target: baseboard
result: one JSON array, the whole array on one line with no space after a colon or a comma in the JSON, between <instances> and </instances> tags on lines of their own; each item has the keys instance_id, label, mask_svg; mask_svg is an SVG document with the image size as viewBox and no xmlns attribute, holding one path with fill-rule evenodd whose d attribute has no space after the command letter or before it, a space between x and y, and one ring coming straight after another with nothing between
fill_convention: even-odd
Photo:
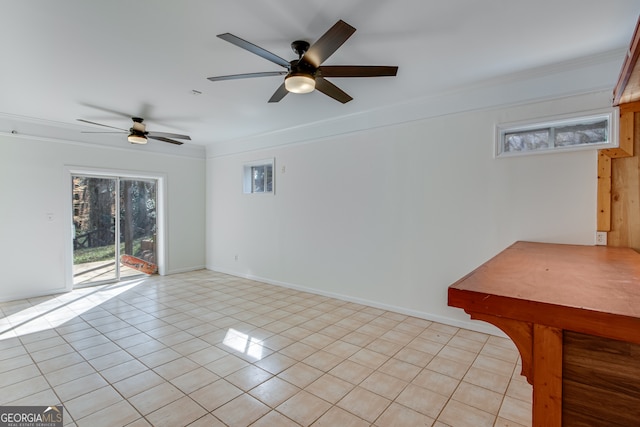
<instances>
[{"instance_id":1,"label":"baseboard","mask_svg":"<svg viewBox=\"0 0 640 427\"><path fill-rule=\"evenodd\" d=\"M324 296L377 308L448 325L469 330L501 337L508 338L503 332L494 326L488 323L474 320L464 321L448 317L406 308L342 294L324 291L304 286L248 274L243 274L222 268L214 267L207 269L214 271L269 284L282 287Z\"/></svg>"},{"instance_id":2,"label":"baseboard","mask_svg":"<svg viewBox=\"0 0 640 427\"><path fill-rule=\"evenodd\" d=\"M27 299L43 297L52 296L63 294L72 290L65 287L42 291L40 292L18 294L14 296L4 296L0 297L0 302L9 302L23 299Z\"/></svg>"},{"instance_id":3,"label":"baseboard","mask_svg":"<svg viewBox=\"0 0 640 427\"><path fill-rule=\"evenodd\" d=\"M195 266L176 269L166 270L163 275L165 276L182 273L186 273L194 271L206 269L207 268L203 265L199 266Z\"/></svg>"}]
</instances>

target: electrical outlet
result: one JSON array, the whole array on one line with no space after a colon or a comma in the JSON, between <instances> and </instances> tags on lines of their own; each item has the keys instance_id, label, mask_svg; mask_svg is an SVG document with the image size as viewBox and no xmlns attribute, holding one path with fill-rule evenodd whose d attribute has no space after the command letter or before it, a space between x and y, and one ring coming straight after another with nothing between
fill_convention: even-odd
<instances>
[{"instance_id":1,"label":"electrical outlet","mask_svg":"<svg viewBox=\"0 0 640 427\"><path fill-rule=\"evenodd\" d=\"M235 258L236 263L237 262L239 257L238 256L236 253Z\"/></svg>"},{"instance_id":2,"label":"electrical outlet","mask_svg":"<svg viewBox=\"0 0 640 427\"><path fill-rule=\"evenodd\" d=\"M601 245L606 246L607 244L607 232L597 231L596 234L596 245Z\"/></svg>"}]
</instances>

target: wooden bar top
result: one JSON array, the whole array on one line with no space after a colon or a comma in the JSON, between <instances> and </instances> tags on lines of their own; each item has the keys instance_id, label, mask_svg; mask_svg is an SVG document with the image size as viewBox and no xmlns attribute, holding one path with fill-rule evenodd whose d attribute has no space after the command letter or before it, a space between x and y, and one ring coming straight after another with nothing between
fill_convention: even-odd
<instances>
[{"instance_id":1,"label":"wooden bar top","mask_svg":"<svg viewBox=\"0 0 640 427\"><path fill-rule=\"evenodd\" d=\"M588 246L522 242L517 242L448 288L449 305L463 309L473 317L481 319L485 315L543 325L640 344L640 254L631 249L600 246Z\"/></svg>"}]
</instances>

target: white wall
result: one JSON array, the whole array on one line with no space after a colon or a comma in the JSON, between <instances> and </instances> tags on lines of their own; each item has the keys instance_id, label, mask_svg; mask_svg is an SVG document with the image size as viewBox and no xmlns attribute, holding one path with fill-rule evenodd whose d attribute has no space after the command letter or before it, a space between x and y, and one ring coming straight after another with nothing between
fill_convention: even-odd
<instances>
[{"instance_id":1,"label":"white wall","mask_svg":"<svg viewBox=\"0 0 640 427\"><path fill-rule=\"evenodd\" d=\"M141 151L133 151L86 144L60 142L45 139L0 135L0 244L0 301L64 291L68 286L66 272L69 256L66 252L71 220L68 216L70 211L65 205L70 199L71 184L65 167L110 169L160 174L166 177L167 201L165 246L167 262L164 272L169 273L203 268L205 263L205 216L205 158L180 157ZM48 222L46 213L53 213L54 221Z\"/></svg>"},{"instance_id":2,"label":"white wall","mask_svg":"<svg viewBox=\"0 0 640 427\"><path fill-rule=\"evenodd\" d=\"M208 158L207 163L207 268L392 309L422 317L481 330L495 330L479 322L471 322L462 310L447 307L447 287L516 240L585 244L594 244L596 218L596 151L585 151L493 159L494 124L558 115L610 106L610 90L525 105L460 113L352 133L272 149ZM276 195L242 194L242 163L271 157L276 159Z\"/></svg>"}]
</instances>

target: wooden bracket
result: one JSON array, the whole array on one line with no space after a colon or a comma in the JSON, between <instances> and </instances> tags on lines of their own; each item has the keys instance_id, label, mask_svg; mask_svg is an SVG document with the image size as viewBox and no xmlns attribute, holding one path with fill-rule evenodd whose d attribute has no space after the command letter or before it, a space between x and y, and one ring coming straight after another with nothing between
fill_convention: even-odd
<instances>
[{"instance_id":1,"label":"wooden bracket","mask_svg":"<svg viewBox=\"0 0 640 427\"><path fill-rule=\"evenodd\" d=\"M533 385L533 327L532 323L515 320L491 315L483 313L469 313L472 319L481 320L492 324L500 329L508 335L517 347L521 357L522 363L522 370L521 375L525 376L528 382Z\"/></svg>"}]
</instances>

